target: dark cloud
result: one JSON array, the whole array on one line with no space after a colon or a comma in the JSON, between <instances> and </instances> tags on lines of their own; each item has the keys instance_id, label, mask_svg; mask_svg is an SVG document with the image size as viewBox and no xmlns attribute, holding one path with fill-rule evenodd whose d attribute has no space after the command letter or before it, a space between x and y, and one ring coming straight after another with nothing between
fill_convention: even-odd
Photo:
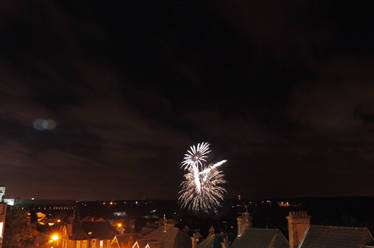
<instances>
[{"instance_id":1,"label":"dark cloud","mask_svg":"<svg viewBox=\"0 0 374 248\"><path fill-rule=\"evenodd\" d=\"M181 175L178 165L186 148L195 142L208 141L213 144L215 159L226 158L230 160L225 169L230 197L240 193L245 197L266 197L320 195L373 194L368 185L373 172L371 167L374 112L373 105L372 41L370 19L372 15L357 4L342 0L337 7L333 1L272 1L265 3L258 1L173 1L141 3L111 5L96 1L78 3L74 1L3 1L0 5L1 54L0 59L0 149L0 182L7 185L11 196L29 197L37 195L44 198L111 199L161 198L175 199ZM54 130L36 130L32 124L37 119L51 119L57 123Z\"/></svg>"},{"instance_id":2,"label":"dark cloud","mask_svg":"<svg viewBox=\"0 0 374 248\"><path fill-rule=\"evenodd\" d=\"M263 144L271 137L268 137L268 132L258 120L248 113L238 113L235 111L228 113L224 113L215 109L207 109L203 110L198 110L194 112L185 113L184 121L191 123L199 132L200 135L205 136L210 139L216 139L226 143L228 146L239 147L256 144Z\"/></svg>"},{"instance_id":3,"label":"dark cloud","mask_svg":"<svg viewBox=\"0 0 374 248\"><path fill-rule=\"evenodd\" d=\"M338 61L333 61L326 65L321 65L321 71L320 78L317 80L306 82L296 87L291 94L290 109L289 111L291 118L303 125L312 129L317 132L337 132L341 134L353 131L368 131L371 127L370 117L373 112L374 87L372 83L374 76L371 72L372 61L364 61L353 58L342 58Z\"/></svg>"}]
</instances>

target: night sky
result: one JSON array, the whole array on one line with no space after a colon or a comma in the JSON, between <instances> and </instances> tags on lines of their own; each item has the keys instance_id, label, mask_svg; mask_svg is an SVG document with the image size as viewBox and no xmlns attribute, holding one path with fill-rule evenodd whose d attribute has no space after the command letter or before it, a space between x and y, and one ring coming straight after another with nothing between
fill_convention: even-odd
<instances>
[{"instance_id":1,"label":"night sky","mask_svg":"<svg viewBox=\"0 0 374 248\"><path fill-rule=\"evenodd\" d=\"M229 198L240 194L245 198L362 195L374 195L374 49L373 21L372 8L363 1L237 0L209 0L123 1L119 3L105 1L45 0L6 0L0 3L0 184L6 185L8 197L29 197L90 200L101 199L175 199L182 176L179 164L187 147L198 142L207 141L212 144L214 160L229 159L224 168Z\"/></svg>"}]
</instances>

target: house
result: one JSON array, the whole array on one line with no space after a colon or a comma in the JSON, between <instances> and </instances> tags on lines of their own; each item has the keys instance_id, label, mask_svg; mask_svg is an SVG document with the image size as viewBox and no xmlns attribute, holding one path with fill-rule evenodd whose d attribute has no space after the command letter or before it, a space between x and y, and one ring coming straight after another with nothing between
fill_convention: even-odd
<instances>
[{"instance_id":1,"label":"house","mask_svg":"<svg viewBox=\"0 0 374 248\"><path fill-rule=\"evenodd\" d=\"M124 233L117 236L116 237L119 244L121 248L132 248L132 247L134 244L134 239L136 240L137 235L134 233Z\"/></svg>"},{"instance_id":2,"label":"house","mask_svg":"<svg viewBox=\"0 0 374 248\"><path fill-rule=\"evenodd\" d=\"M165 216L164 219L163 224L159 226L155 229L137 238L131 248L143 248L147 246L151 248L192 248L192 243L191 239L188 234L185 230L181 230L172 224L167 223Z\"/></svg>"},{"instance_id":3,"label":"house","mask_svg":"<svg viewBox=\"0 0 374 248\"><path fill-rule=\"evenodd\" d=\"M214 226L210 227L208 236L202 241L199 243L196 242L200 239L198 238L192 238L193 242L193 248L226 248L230 246L229 235L225 233L219 233L221 234L215 233L215 232ZM245 230L252 226L252 218L248 211L247 211L243 213L237 218L238 232L237 237L240 237L244 231Z\"/></svg>"},{"instance_id":4,"label":"house","mask_svg":"<svg viewBox=\"0 0 374 248\"><path fill-rule=\"evenodd\" d=\"M229 246L229 242L221 242L221 246L213 246L214 248L218 247L227 248L225 247L236 248L245 248L249 247L254 248L288 248L289 246L288 241L279 229L257 228L252 228L252 217L248 211L246 211L237 218L237 222L238 230L237 236L231 245Z\"/></svg>"},{"instance_id":5,"label":"house","mask_svg":"<svg viewBox=\"0 0 374 248\"><path fill-rule=\"evenodd\" d=\"M228 245L226 241L227 239L226 235L222 233L221 234L215 233L214 227L212 226L209 230L209 235L202 241L198 244L197 243L197 248L226 248Z\"/></svg>"},{"instance_id":6,"label":"house","mask_svg":"<svg viewBox=\"0 0 374 248\"><path fill-rule=\"evenodd\" d=\"M334 248L353 248L370 247L374 239L367 227L352 227L330 226L311 225L310 222L311 217L304 211L297 211L295 212L290 212L287 218L288 222L289 240L289 248L314 248L318 247L323 248L323 247Z\"/></svg>"},{"instance_id":7,"label":"house","mask_svg":"<svg viewBox=\"0 0 374 248\"><path fill-rule=\"evenodd\" d=\"M87 221L83 222L76 222L69 224L63 225L61 232L61 240L59 240L59 244L61 248L120 248L120 246L117 238L115 235L115 231L113 227L110 223L104 221L98 222Z\"/></svg>"},{"instance_id":8,"label":"house","mask_svg":"<svg viewBox=\"0 0 374 248\"><path fill-rule=\"evenodd\" d=\"M197 245L197 248L226 248L221 244L224 242L225 236L221 234L214 234L210 235L205 239Z\"/></svg>"}]
</instances>

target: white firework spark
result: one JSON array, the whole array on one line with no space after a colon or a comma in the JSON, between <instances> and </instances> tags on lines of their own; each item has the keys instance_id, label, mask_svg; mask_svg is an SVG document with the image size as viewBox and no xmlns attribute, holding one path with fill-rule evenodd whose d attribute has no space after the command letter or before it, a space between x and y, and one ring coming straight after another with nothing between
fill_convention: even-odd
<instances>
[{"instance_id":1,"label":"white firework spark","mask_svg":"<svg viewBox=\"0 0 374 248\"><path fill-rule=\"evenodd\" d=\"M228 161L224 160L213 164L206 165L202 163L207 161L207 154L210 152L208 143L200 143L196 146L191 146L189 151L185 155L184 160L182 163L182 168L186 169L185 179L181 184L181 188L178 200L183 208L186 208L197 212L202 211L208 213L212 211L216 211L219 206L220 208L224 194L226 191L222 184L226 183L223 172L218 168Z\"/></svg>"},{"instance_id":2,"label":"white firework spark","mask_svg":"<svg viewBox=\"0 0 374 248\"><path fill-rule=\"evenodd\" d=\"M223 160L221 161L216 163L210 166L206 169L205 169L199 173L202 173L200 174L209 173L210 170L211 172L211 170L216 168L227 162L227 160Z\"/></svg>"},{"instance_id":3,"label":"white firework spark","mask_svg":"<svg viewBox=\"0 0 374 248\"><path fill-rule=\"evenodd\" d=\"M194 166L202 166L202 162L206 162L207 156L210 152L209 143L205 142L201 142L203 143L198 143L196 146L194 145L190 147L190 148L184 156L184 159L181 164L181 167L185 169L189 169Z\"/></svg>"},{"instance_id":4,"label":"white firework spark","mask_svg":"<svg viewBox=\"0 0 374 248\"><path fill-rule=\"evenodd\" d=\"M226 182L224 179L224 175L222 171L218 168L220 165L215 164L210 166L202 171L197 173L192 169L188 171L185 175L185 180L181 183L182 188L179 193L180 194L178 199L182 207L195 211L200 211L207 212L214 211L221 206L221 201L223 200L223 196L226 191L223 186ZM227 161L221 161L220 164L222 164Z\"/></svg>"}]
</instances>

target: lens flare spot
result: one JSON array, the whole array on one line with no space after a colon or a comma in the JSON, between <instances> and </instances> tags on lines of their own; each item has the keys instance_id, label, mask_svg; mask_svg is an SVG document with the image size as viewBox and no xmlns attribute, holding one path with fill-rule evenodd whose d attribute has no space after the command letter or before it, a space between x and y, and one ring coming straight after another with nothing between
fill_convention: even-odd
<instances>
[{"instance_id":1,"label":"lens flare spot","mask_svg":"<svg viewBox=\"0 0 374 248\"><path fill-rule=\"evenodd\" d=\"M33 128L39 131L52 130L54 130L56 127L56 121L55 121L51 119L37 119L33 121Z\"/></svg>"}]
</instances>

